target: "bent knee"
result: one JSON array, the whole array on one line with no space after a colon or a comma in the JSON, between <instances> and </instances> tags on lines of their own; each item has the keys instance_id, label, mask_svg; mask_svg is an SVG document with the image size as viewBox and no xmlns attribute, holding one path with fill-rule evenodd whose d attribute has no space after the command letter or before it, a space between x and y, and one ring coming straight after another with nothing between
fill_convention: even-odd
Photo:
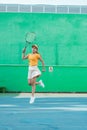
<instances>
[{"instance_id":1,"label":"bent knee","mask_svg":"<svg viewBox=\"0 0 87 130\"><path fill-rule=\"evenodd\" d=\"M31 82L27 82L29 83L27 84L31 86L33 84Z\"/></svg>"},{"instance_id":2,"label":"bent knee","mask_svg":"<svg viewBox=\"0 0 87 130\"><path fill-rule=\"evenodd\" d=\"M27 84L30 86L33 84L29 83Z\"/></svg>"},{"instance_id":3,"label":"bent knee","mask_svg":"<svg viewBox=\"0 0 87 130\"><path fill-rule=\"evenodd\" d=\"M28 80L28 85L33 86L31 85L35 85L35 84L34 80Z\"/></svg>"},{"instance_id":4,"label":"bent knee","mask_svg":"<svg viewBox=\"0 0 87 130\"><path fill-rule=\"evenodd\" d=\"M28 85L30 85L31 87L32 84L30 79L28 79Z\"/></svg>"}]
</instances>

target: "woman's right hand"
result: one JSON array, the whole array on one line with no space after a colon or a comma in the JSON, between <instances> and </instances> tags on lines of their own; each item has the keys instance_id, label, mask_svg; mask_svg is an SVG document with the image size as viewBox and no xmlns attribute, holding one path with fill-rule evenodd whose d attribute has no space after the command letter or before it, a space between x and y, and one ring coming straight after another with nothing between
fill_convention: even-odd
<instances>
[{"instance_id":1,"label":"woman's right hand","mask_svg":"<svg viewBox=\"0 0 87 130\"><path fill-rule=\"evenodd\" d=\"M22 51L22 53L25 53L26 49L25 47Z\"/></svg>"}]
</instances>

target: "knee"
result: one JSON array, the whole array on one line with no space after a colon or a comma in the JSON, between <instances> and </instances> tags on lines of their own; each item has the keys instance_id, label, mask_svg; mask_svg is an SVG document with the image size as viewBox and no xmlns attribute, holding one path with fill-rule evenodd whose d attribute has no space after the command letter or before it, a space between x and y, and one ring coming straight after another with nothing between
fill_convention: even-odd
<instances>
[{"instance_id":1,"label":"knee","mask_svg":"<svg viewBox=\"0 0 87 130\"><path fill-rule=\"evenodd\" d=\"M28 85L31 86L33 84L30 82L28 82Z\"/></svg>"},{"instance_id":2,"label":"knee","mask_svg":"<svg viewBox=\"0 0 87 130\"><path fill-rule=\"evenodd\" d=\"M36 84L35 83L34 80L28 80L28 85L32 86Z\"/></svg>"},{"instance_id":3,"label":"knee","mask_svg":"<svg viewBox=\"0 0 87 130\"><path fill-rule=\"evenodd\" d=\"M34 86L36 84L33 82L28 82L29 87L30 86Z\"/></svg>"},{"instance_id":4,"label":"knee","mask_svg":"<svg viewBox=\"0 0 87 130\"><path fill-rule=\"evenodd\" d=\"M28 85L31 86L32 84L32 80L30 79L28 79Z\"/></svg>"}]
</instances>

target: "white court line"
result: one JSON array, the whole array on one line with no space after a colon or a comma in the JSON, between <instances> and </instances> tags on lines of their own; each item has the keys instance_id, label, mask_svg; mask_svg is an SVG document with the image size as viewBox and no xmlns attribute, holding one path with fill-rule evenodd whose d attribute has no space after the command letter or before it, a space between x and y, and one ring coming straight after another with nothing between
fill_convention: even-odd
<instances>
[{"instance_id":1,"label":"white court line","mask_svg":"<svg viewBox=\"0 0 87 130\"><path fill-rule=\"evenodd\" d=\"M15 107L17 105L5 104L0 104L0 107Z\"/></svg>"},{"instance_id":2,"label":"white court line","mask_svg":"<svg viewBox=\"0 0 87 130\"><path fill-rule=\"evenodd\" d=\"M87 105L73 105L71 106L78 107L87 107Z\"/></svg>"},{"instance_id":3,"label":"white court line","mask_svg":"<svg viewBox=\"0 0 87 130\"><path fill-rule=\"evenodd\" d=\"M62 98L66 97L70 97L68 98L73 97L87 97L87 93L35 93L36 98L55 98L62 97L60 98L64 97ZM19 95L14 97L15 98L30 98L31 97L31 93L20 93Z\"/></svg>"},{"instance_id":4,"label":"white court line","mask_svg":"<svg viewBox=\"0 0 87 130\"><path fill-rule=\"evenodd\" d=\"M84 108L72 107L52 107L48 108L50 107L47 107L43 108L32 108L32 110L58 110L71 111L87 111L87 108L82 107Z\"/></svg>"},{"instance_id":5,"label":"white court line","mask_svg":"<svg viewBox=\"0 0 87 130\"><path fill-rule=\"evenodd\" d=\"M78 112L83 111L87 111L87 108L82 107L84 108L69 107L45 107L41 108L37 107L39 108L34 108L22 109L24 108L18 109L20 108L16 109L7 109L9 110L5 109L8 110L5 112L10 111L11 112L12 111L19 112L17 111L22 112L29 112L29 110L44 110L42 111L46 110L44 111L49 110L57 110L61 111L59 110L66 111L80 111ZM3 109L2 111L4 111ZM0 111L1 111L1 110L0 109Z\"/></svg>"},{"instance_id":6,"label":"white court line","mask_svg":"<svg viewBox=\"0 0 87 130\"><path fill-rule=\"evenodd\" d=\"M38 107L34 108L18 108L8 109L9 112L10 111L18 111L16 112L20 111L22 112L26 111L26 112L30 110L57 110L70 111L87 111L87 107ZM10 108L15 106L17 105L11 105L7 104L9 105L5 104L7 105L0 105L1 108L3 108L1 107L8 108L9 107ZM1 109L0 110L1 112ZM4 110L3 109L3 111L4 111ZM6 110L7 110L7 109L6 109Z\"/></svg>"}]
</instances>

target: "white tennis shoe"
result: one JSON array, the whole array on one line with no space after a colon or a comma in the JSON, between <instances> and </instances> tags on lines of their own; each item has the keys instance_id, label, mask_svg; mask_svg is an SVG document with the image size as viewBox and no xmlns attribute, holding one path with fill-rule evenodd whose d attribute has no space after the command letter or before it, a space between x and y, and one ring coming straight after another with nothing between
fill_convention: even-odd
<instances>
[{"instance_id":1,"label":"white tennis shoe","mask_svg":"<svg viewBox=\"0 0 87 130\"><path fill-rule=\"evenodd\" d=\"M42 87L44 88L45 86L43 82L42 81L41 79L39 82Z\"/></svg>"},{"instance_id":2,"label":"white tennis shoe","mask_svg":"<svg viewBox=\"0 0 87 130\"><path fill-rule=\"evenodd\" d=\"M35 97L31 97L30 102L30 104L33 104L35 100Z\"/></svg>"}]
</instances>

